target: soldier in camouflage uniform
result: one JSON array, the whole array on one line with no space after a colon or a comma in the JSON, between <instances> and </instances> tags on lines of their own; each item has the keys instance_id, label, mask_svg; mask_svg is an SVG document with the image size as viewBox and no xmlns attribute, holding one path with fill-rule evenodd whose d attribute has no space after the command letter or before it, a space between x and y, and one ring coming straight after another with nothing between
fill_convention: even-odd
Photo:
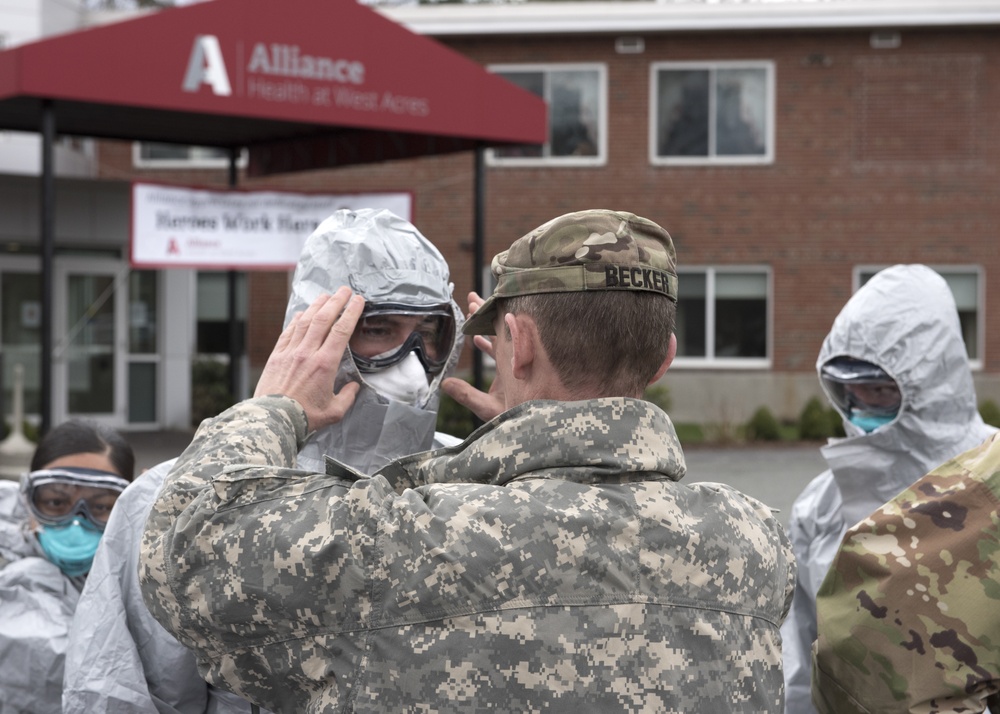
<instances>
[{"instance_id":1,"label":"soldier in camouflage uniform","mask_svg":"<svg viewBox=\"0 0 1000 714\"><path fill-rule=\"evenodd\" d=\"M995 434L984 443L941 465L848 531L847 536L819 592L817 601L818 635L813 674L813 697L819 711L840 714L855 712L903 713L982 712L989 703L992 712L1000 711L1000 497L1000 434Z\"/></svg>"},{"instance_id":2,"label":"soldier in camouflage uniform","mask_svg":"<svg viewBox=\"0 0 1000 714\"><path fill-rule=\"evenodd\" d=\"M396 460L369 478L331 459L323 475L293 468L296 451L309 432L341 417L354 397L349 385L334 391L333 372L364 305L346 289L319 298L281 336L258 383L257 396L204 423L166 481L145 527L140 567L144 596L156 619L196 652L204 676L278 712L777 712L783 701L779 628L790 600L795 566L784 531L766 506L721 484L678 484L686 467L668 415L639 396L668 367L676 347L672 331L677 286L673 244L664 229L632 214L603 210L564 215L533 231L493 260L498 289L466 323L466 334L493 334L497 373L490 396L505 410L459 445ZM571 344L553 344L546 336L555 319L568 329L555 332Z\"/></svg>"}]
</instances>

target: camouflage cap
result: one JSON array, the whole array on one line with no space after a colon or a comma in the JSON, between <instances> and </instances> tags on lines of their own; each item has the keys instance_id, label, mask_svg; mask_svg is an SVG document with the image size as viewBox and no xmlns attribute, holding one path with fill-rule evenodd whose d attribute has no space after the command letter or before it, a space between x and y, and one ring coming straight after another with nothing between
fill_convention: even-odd
<instances>
[{"instance_id":1,"label":"camouflage cap","mask_svg":"<svg viewBox=\"0 0 1000 714\"><path fill-rule=\"evenodd\" d=\"M661 293L676 302L678 288L674 245L667 231L655 223L630 213L603 209L593 209L563 215L548 222L515 241L510 248L493 258L491 270L498 282L494 292L464 325L463 332L468 335L493 334L497 299L533 294L604 290L634 290Z\"/></svg>"}]
</instances>

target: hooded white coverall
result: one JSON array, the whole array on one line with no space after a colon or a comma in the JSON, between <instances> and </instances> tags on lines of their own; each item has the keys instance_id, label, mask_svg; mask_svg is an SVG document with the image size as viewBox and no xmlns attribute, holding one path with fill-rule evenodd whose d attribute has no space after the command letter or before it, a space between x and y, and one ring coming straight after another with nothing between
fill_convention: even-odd
<instances>
[{"instance_id":1,"label":"hooded white coverall","mask_svg":"<svg viewBox=\"0 0 1000 714\"><path fill-rule=\"evenodd\" d=\"M444 369L434 377L422 402L410 405L391 401L368 386L349 352L341 362L337 385L353 380L363 385L354 405L342 421L315 433L298 454L299 467L324 471L327 453L368 474L398 456L459 443L459 439L435 431L439 382L453 372L461 353L463 313L454 301L447 263L434 246L409 223L384 210L339 211L321 224L307 240L295 272L285 323L323 293L346 284L372 304L392 304L413 307L449 306L455 317L455 335ZM250 711L250 705L236 696L209 686L198 674L194 656L154 620L146 608L139 591L137 567L141 533L155 496L173 463L171 459L143 474L122 494L114 508L78 606L71 633L63 696L64 714L120 713L139 714L232 714Z\"/></svg>"},{"instance_id":2,"label":"hooded white coverall","mask_svg":"<svg viewBox=\"0 0 1000 714\"><path fill-rule=\"evenodd\" d=\"M892 422L868 434L851 424L843 413L846 438L832 440L821 449L829 468L809 483L792 506L789 533L799 570L791 610L781 629L786 696L786 714L811 714L816 711L811 702L811 646L816 637L815 597L846 530L945 460L983 442L994 430L981 420L953 294L944 280L934 270L922 265L897 265L880 272L855 293L840 312L822 346L817 363L817 370L834 357L851 357L878 365L896 381L902 397L899 413Z\"/></svg>"},{"instance_id":3,"label":"hooded white coverall","mask_svg":"<svg viewBox=\"0 0 1000 714\"><path fill-rule=\"evenodd\" d=\"M0 714L59 714L63 665L70 624L83 582L82 577L70 578L45 557L33 534L27 528L29 515L21 500L19 483L0 479Z\"/></svg>"}]
</instances>

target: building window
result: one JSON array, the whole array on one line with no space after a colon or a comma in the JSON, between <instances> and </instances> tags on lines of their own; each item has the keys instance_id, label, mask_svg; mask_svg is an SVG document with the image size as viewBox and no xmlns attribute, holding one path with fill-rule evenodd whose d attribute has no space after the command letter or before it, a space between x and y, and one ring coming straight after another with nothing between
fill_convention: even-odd
<instances>
[{"instance_id":1,"label":"building window","mask_svg":"<svg viewBox=\"0 0 1000 714\"><path fill-rule=\"evenodd\" d=\"M651 163L663 165L694 164L761 164L774 162L774 65L770 62L718 62L714 63L653 63L651 68L650 141Z\"/></svg>"},{"instance_id":2,"label":"building window","mask_svg":"<svg viewBox=\"0 0 1000 714\"><path fill-rule=\"evenodd\" d=\"M219 271L199 271L197 277L197 340L196 351L201 355L228 355L232 347L230 340L228 273ZM236 274L236 330L237 348L242 348L244 343L247 309L246 273L240 272Z\"/></svg>"},{"instance_id":3,"label":"building window","mask_svg":"<svg viewBox=\"0 0 1000 714\"><path fill-rule=\"evenodd\" d=\"M769 269L756 267L727 267L722 268L684 269L679 271L679 293L676 330L678 345L677 366L769 367L770 280Z\"/></svg>"},{"instance_id":4,"label":"building window","mask_svg":"<svg viewBox=\"0 0 1000 714\"><path fill-rule=\"evenodd\" d=\"M133 146L133 162L136 167L143 168L223 168L229 165L229 150L224 148L196 146L151 142L136 142ZM238 166L242 167L246 166L246 151L242 151L238 159Z\"/></svg>"},{"instance_id":5,"label":"building window","mask_svg":"<svg viewBox=\"0 0 1000 714\"><path fill-rule=\"evenodd\" d=\"M929 266L942 276L952 291L958 312L960 328L965 344L971 367L975 369L981 369L983 364L980 352L983 342L981 338L982 330L983 300L981 270L974 266ZM866 266L857 269L857 287L859 288L883 268Z\"/></svg>"},{"instance_id":6,"label":"building window","mask_svg":"<svg viewBox=\"0 0 1000 714\"><path fill-rule=\"evenodd\" d=\"M157 271L141 270L132 270L129 275L128 306L128 420L130 424L156 423L157 418L157 402L159 363L159 277Z\"/></svg>"},{"instance_id":7,"label":"building window","mask_svg":"<svg viewBox=\"0 0 1000 714\"><path fill-rule=\"evenodd\" d=\"M492 149L487 155L490 165L602 165L606 162L607 116L606 66L589 64L585 65L511 65L493 66L489 69L518 86L543 98L548 103L549 127L548 141L542 145L527 145Z\"/></svg>"}]
</instances>

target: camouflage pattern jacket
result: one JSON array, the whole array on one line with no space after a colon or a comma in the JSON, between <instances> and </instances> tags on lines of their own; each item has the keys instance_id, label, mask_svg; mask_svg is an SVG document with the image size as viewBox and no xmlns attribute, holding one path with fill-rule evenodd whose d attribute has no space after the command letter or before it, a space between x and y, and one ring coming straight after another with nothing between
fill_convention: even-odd
<instances>
[{"instance_id":1,"label":"camouflage pattern jacket","mask_svg":"<svg viewBox=\"0 0 1000 714\"><path fill-rule=\"evenodd\" d=\"M784 531L766 506L720 484L676 484L686 467L667 414L644 400L612 398L573 403L530 401L497 417L459 445L398 460L368 479L331 461L324 476L289 468L307 429L300 405L280 396L245 401L203 425L168 477L146 524L140 566L144 597L156 619L198 655L201 672L211 681L277 712L778 712L783 700L779 627L790 601L795 567Z\"/></svg>"},{"instance_id":2,"label":"camouflage pattern jacket","mask_svg":"<svg viewBox=\"0 0 1000 714\"><path fill-rule=\"evenodd\" d=\"M840 714L852 712L904 713L983 712L988 703L993 712L1000 711L1000 497L1000 433L942 465L849 530L817 598L818 632L813 675L813 699L819 711Z\"/></svg>"}]
</instances>

